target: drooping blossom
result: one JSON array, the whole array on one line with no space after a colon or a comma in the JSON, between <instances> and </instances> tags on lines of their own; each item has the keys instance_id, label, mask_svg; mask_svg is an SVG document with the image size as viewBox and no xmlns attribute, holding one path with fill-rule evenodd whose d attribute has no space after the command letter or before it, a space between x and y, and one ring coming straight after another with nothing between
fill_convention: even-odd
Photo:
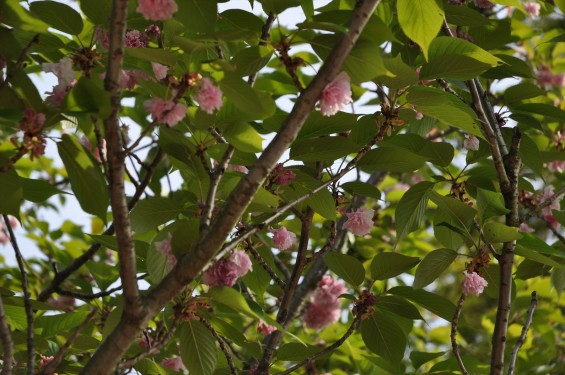
<instances>
[{"instance_id":1,"label":"drooping blossom","mask_svg":"<svg viewBox=\"0 0 565 375\"><path fill-rule=\"evenodd\" d=\"M148 38L146 34L138 30L129 30L126 32L125 39L125 46L129 48L143 48L148 46L148 42L149 42Z\"/></svg>"},{"instance_id":2,"label":"drooping blossom","mask_svg":"<svg viewBox=\"0 0 565 375\"><path fill-rule=\"evenodd\" d=\"M222 258L204 272L202 280L205 284L211 287L225 285L230 287L234 285L238 278L244 276L247 272L251 270L251 261L245 252L241 251L236 254L236 252L227 258Z\"/></svg>"},{"instance_id":3,"label":"drooping blossom","mask_svg":"<svg viewBox=\"0 0 565 375\"><path fill-rule=\"evenodd\" d=\"M173 253L172 246L172 233L168 231L167 238L161 241L155 243L155 249L159 252L165 257L167 265L169 269L174 267L177 263L177 259Z\"/></svg>"},{"instance_id":4,"label":"drooping blossom","mask_svg":"<svg viewBox=\"0 0 565 375\"><path fill-rule=\"evenodd\" d=\"M24 115L19 124L19 130L16 134L16 136L11 137L10 140L17 148L24 148L29 151L31 160L38 158L45 153L46 141L42 134L43 130L43 126L46 120L44 113L38 113L32 108L26 108L24 111Z\"/></svg>"},{"instance_id":5,"label":"drooping blossom","mask_svg":"<svg viewBox=\"0 0 565 375\"><path fill-rule=\"evenodd\" d=\"M277 229L271 228L269 230L273 235L273 245L278 249L282 251L291 248L296 242L297 237L294 233L289 231L283 226Z\"/></svg>"},{"instance_id":6,"label":"drooping blossom","mask_svg":"<svg viewBox=\"0 0 565 375\"><path fill-rule=\"evenodd\" d=\"M144 101L144 105L145 109L149 112L154 120L158 122L173 126L177 124L186 117L186 112L187 108L183 105L175 102L171 100L166 100L159 98L153 98L148 100Z\"/></svg>"},{"instance_id":7,"label":"drooping blossom","mask_svg":"<svg viewBox=\"0 0 565 375\"><path fill-rule=\"evenodd\" d=\"M297 177L295 173L290 170L285 170L278 174L275 179L275 183L280 186L286 186L291 184L296 178Z\"/></svg>"},{"instance_id":8,"label":"drooping blossom","mask_svg":"<svg viewBox=\"0 0 565 375\"><path fill-rule=\"evenodd\" d=\"M480 8L486 9L487 8L491 8L494 4L487 0L474 0L475 5Z\"/></svg>"},{"instance_id":9,"label":"drooping blossom","mask_svg":"<svg viewBox=\"0 0 565 375\"><path fill-rule=\"evenodd\" d=\"M178 6L174 0L139 0L138 5L136 11L143 15L145 19L150 20L167 20L171 18L174 13L178 10Z\"/></svg>"},{"instance_id":10,"label":"drooping blossom","mask_svg":"<svg viewBox=\"0 0 565 375\"><path fill-rule=\"evenodd\" d=\"M265 335L269 335L275 331L276 329L276 327L269 325L268 325L262 321L261 320L258 324L258 328L257 329L258 333L264 334Z\"/></svg>"},{"instance_id":11,"label":"drooping blossom","mask_svg":"<svg viewBox=\"0 0 565 375\"><path fill-rule=\"evenodd\" d=\"M325 275L315 291L311 299L310 304L303 316L303 319L307 327L315 329L321 329L337 321L341 313L340 304L338 297L346 291L346 288L343 282L335 280L330 276Z\"/></svg>"},{"instance_id":12,"label":"drooping blossom","mask_svg":"<svg viewBox=\"0 0 565 375\"><path fill-rule=\"evenodd\" d=\"M539 4L535 2L527 2L523 4L524 8L530 17L535 18L539 16L540 8L541 8L540 4Z\"/></svg>"},{"instance_id":13,"label":"drooping blossom","mask_svg":"<svg viewBox=\"0 0 565 375\"><path fill-rule=\"evenodd\" d=\"M464 271L465 278L462 284L462 290L463 294L467 295L472 294L477 296L481 294L488 283L482 276L475 272L468 273L467 271Z\"/></svg>"},{"instance_id":14,"label":"drooping blossom","mask_svg":"<svg viewBox=\"0 0 565 375\"><path fill-rule=\"evenodd\" d=\"M227 169L230 170L243 173L248 173L248 168L244 166L232 164L228 164Z\"/></svg>"},{"instance_id":15,"label":"drooping blossom","mask_svg":"<svg viewBox=\"0 0 565 375\"><path fill-rule=\"evenodd\" d=\"M194 98L199 105L202 110L209 114L213 113L215 109L219 110L222 106L222 92L219 88L215 86L210 78L205 77L201 80L198 92Z\"/></svg>"},{"instance_id":16,"label":"drooping blossom","mask_svg":"<svg viewBox=\"0 0 565 375\"><path fill-rule=\"evenodd\" d=\"M345 108L345 106L352 101L352 94L349 75L345 72L340 72L333 81L326 85L323 90L320 102L320 113L325 116L330 116Z\"/></svg>"},{"instance_id":17,"label":"drooping blossom","mask_svg":"<svg viewBox=\"0 0 565 375\"><path fill-rule=\"evenodd\" d=\"M151 63L153 72L155 76L158 80L162 80L166 78L168 68L164 65L157 63L153 62Z\"/></svg>"},{"instance_id":18,"label":"drooping blossom","mask_svg":"<svg viewBox=\"0 0 565 375\"><path fill-rule=\"evenodd\" d=\"M554 173L556 172L561 173L565 172L565 160L556 160L547 163L547 167L550 172Z\"/></svg>"},{"instance_id":19,"label":"drooping blossom","mask_svg":"<svg viewBox=\"0 0 565 375\"><path fill-rule=\"evenodd\" d=\"M229 260L233 265L236 275L239 277L243 276L252 270L252 263L249 257L245 252L240 250L236 250L230 255Z\"/></svg>"},{"instance_id":20,"label":"drooping blossom","mask_svg":"<svg viewBox=\"0 0 565 375\"><path fill-rule=\"evenodd\" d=\"M164 367L174 371L179 372L186 370L181 358L177 356L169 358L164 359L159 363Z\"/></svg>"},{"instance_id":21,"label":"drooping blossom","mask_svg":"<svg viewBox=\"0 0 565 375\"><path fill-rule=\"evenodd\" d=\"M159 39L161 35L161 31L158 25L154 24L152 24L147 27L144 32L150 38L155 39Z\"/></svg>"},{"instance_id":22,"label":"drooping blossom","mask_svg":"<svg viewBox=\"0 0 565 375\"><path fill-rule=\"evenodd\" d=\"M343 228L350 231L354 234L358 236L363 236L370 232L374 225L373 220L374 210L370 209L367 210L364 206L356 211L348 213L346 213L347 221L343 224Z\"/></svg>"},{"instance_id":23,"label":"drooping blossom","mask_svg":"<svg viewBox=\"0 0 565 375\"><path fill-rule=\"evenodd\" d=\"M527 223L521 223L519 227L518 228L518 232L527 233L531 233L535 231L534 229L530 227Z\"/></svg>"},{"instance_id":24,"label":"drooping blossom","mask_svg":"<svg viewBox=\"0 0 565 375\"><path fill-rule=\"evenodd\" d=\"M477 151L479 148L479 140L476 136L468 134L465 134L463 144L464 148L470 151Z\"/></svg>"},{"instance_id":25,"label":"drooping blossom","mask_svg":"<svg viewBox=\"0 0 565 375\"><path fill-rule=\"evenodd\" d=\"M48 356L40 355L40 358L38 366L39 369L43 369L44 368L50 363L54 360L54 356Z\"/></svg>"}]
</instances>

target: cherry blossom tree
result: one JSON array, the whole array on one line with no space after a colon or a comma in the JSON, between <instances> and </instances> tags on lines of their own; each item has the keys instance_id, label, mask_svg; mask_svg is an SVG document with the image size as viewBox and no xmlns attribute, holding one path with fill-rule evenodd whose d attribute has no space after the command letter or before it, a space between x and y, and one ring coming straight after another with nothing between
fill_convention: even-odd
<instances>
[{"instance_id":1,"label":"cherry blossom tree","mask_svg":"<svg viewBox=\"0 0 565 375\"><path fill-rule=\"evenodd\" d=\"M565 286L565 214L560 203L565 193L565 74L564 1L474 0L130 0L30 1L0 1L0 214L0 335L2 374L291 374L519 374L565 372L565 324L561 294Z\"/></svg>"}]
</instances>

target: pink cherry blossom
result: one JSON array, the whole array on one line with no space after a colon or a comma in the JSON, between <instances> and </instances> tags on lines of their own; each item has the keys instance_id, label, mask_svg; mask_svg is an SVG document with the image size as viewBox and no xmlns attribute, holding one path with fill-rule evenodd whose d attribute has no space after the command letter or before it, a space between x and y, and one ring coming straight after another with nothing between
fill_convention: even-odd
<instances>
[{"instance_id":1,"label":"pink cherry blossom","mask_svg":"<svg viewBox=\"0 0 565 375\"><path fill-rule=\"evenodd\" d=\"M551 82L553 86L560 88L565 87L565 74L561 73L557 73L551 77Z\"/></svg>"},{"instance_id":2,"label":"pink cherry blossom","mask_svg":"<svg viewBox=\"0 0 565 375\"><path fill-rule=\"evenodd\" d=\"M494 4L487 0L474 0L475 5L480 8L491 8Z\"/></svg>"},{"instance_id":3,"label":"pink cherry blossom","mask_svg":"<svg viewBox=\"0 0 565 375\"><path fill-rule=\"evenodd\" d=\"M93 156L100 162L101 162L100 152L98 147L94 147L94 151L92 150L92 146L89 139L85 136L83 135L80 140L81 144L89 151L92 152ZM102 155L103 155L105 159L107 154L106 139L102 139L102 144L101 148L102 150Z\"/></svg>"},{"instance_id":4,"label":"pink cherry blossom","mask_svg":"<svg viewBox=\"0 0 565 375\"><path fill-rule=\"evenodd\" d=\"M54 73L58 79L59 85L64 86L70 86L72 82L75 78L75 73L72 68L73 64L71 59L67 57L63 57L59 62L55 63L43 63L42 66L43 70L48 73Z\"/></svg>"},{"instance_id":5,"label":"pink cherry blossom","mask_svg":"<svg viewBox=\"0 0 565 375\"><path fill-rule=\"evenodd\" d=\"M481 294L488 283L485 279L475 272L468 273L467 271L464 271L465 279L462 283L462 292L466 295L473 294L477 296Z\"/></svg>"},{"instance_id":6,"label":"pink cherry blossom","mask_svg":"<svg viewBox=\"0 0 565 375\"><path fill-rule=\"evenodd\" d=\"M374 225L373 220L374 210L370 209L368 210L364 207L363 207L354 212L346 213L347 219L343 226L344 229L347 229L357 236L363 236L370 232Z\"/></svg>"},{"instance_id":7,"label":"pink cherry blossom","mask_svg":"<svg viewBox=\"0 0 565 375\"><path fill-rule=\"evenodd\" d=\"M335 281L331 276L325 275L319 284L313 295L312 302L317 305L324 306L333 306L337 303L339 307L338 297L343 294L347 291L345 284L341 281Z\"/></svg>"},{"instance_id":8,"label":"pink cherry blossom","mask_svg":"<svg viewBox=\"0 0 565 375\"><path fill-rule=\"evenodd\" d=\"M296 235L292 232L290 232L283 226L277 229L270 228L270 232L274 234L273 239L273 245L280 250L285 250L291 248L295 244L296 240Z\"/></svg>"},{"instance_id":9,"label":"pink cherry blossom","mask_svg":"<svg viewBox=\"0 0 565 375\"><path fill-rule=\"evenodd\" d=\"M245 252L240 250L236 250L230 255L229 260L234 266L235 273L239 277L243 276L252 270L252 263L249 257Z\"/></svg>"},{"instance_id":10,"label":"pink cherry blossom","mask_svg":"<svg viewBox=\"0 0 565 375\"><path fill-rule=\"evenodd\" d=\"M180 103L176 103L171 100L166 100L158 98L154 98L145 101L144 104L145 109L149 112L154 120L158 122L173 126L177 124L186 116L186 107Z\"/></svg>"},{"instance_id":11,"label":"pink cherry blossom","mask_svg":"<svg viewBox=\"0 0 565 375\"><path fill-rule=\"evenodd\" d=\"M43 369L44 368L50 363L54 360L54 356L48 356L40 355L39 366L38 364L39 369Z\"/></svg>"},{"instance_id":12,"label":"pink cherry blossom","mask_svg":"<svg viewBox=\"0 0 565 375\"><path fill-rule=\"evenodd\" d=\"M161 241L155 243L155 249L163 255L166 259L166 263L168 268L172 268L177 264L177 259L173 253L172 246L172 233L168 231L167 238Z\"/></svg>"},{"instance_id":13,"label":"pink cherry blossom","mask_svg":"<svg viewBox=\"0 0 565 375\"><path fill-rule=\"evenodd\" d=\"M24 116L19 125L20 129L25 132L32 133L36 133L41 131L46 119L45 114L41 113L36 113L33 108L26 108L24 111Z\"/></svg>"},{"instance_id":14,"label":"pink cherry blossom","mask_svg":"<svg viewBox=\"0 0 565 375\"><path fill-rule=\"evenodd\" d=\"M173 0L139 0L138 5L136 11L142 14L146 20L169 20L172 16L178 9L176 2Z\"/></svg>"},{"instance_id":15,"label":"pink cherry blossom","mask_svg":"<svg viewBox=\"0 0 565 375\"><path fill-rule=\"evenodd\" d=\"M345 108L346 105L352 101L352 93L350 83L350 79L347 73L341 71L333 81L326 85L322 92L322 96L320 100L320 112L325 116L330 116Z\"/></svg>"},{"instance_id":16,"label":"pink cherry blossom","mask_svg":"<svg viewBox=\"0 0 565 375\"><path fill-rule=\"evenodd\" d=\"M535 18L539 16L539 12L541 7L540 4L539 4L535 2L527 2L523 4L524 8L530 17Z\"/></svg>"},{"instance_id":17,"label":"pink cherry blossom","mask_svg":"<svg viewBox=\"0 0 565 375\"><path fill-rule=\"evenodd\" d=\"M159 363L164 367L174 371L179 372L186 370L181 358L177 356L169 358L164 359Z\"/></svg>"},{"instance_id":18,"label":"pink cherry blossom","mask_svg":"<svg viewBox=\"0 0 565 375\"><path fill-rule=\"evenodd\" d=\"M285 170L278 174L275 179L275 183L280 186L286 186L291 184L296 178L297 177L295 173L290 170Z\"/></svg>"},{"instance_id":19,"label":"pink cherry blossom","mask_svg":"<svg viewBox=\"0 0 565 375\"><path fill-rule=\"evenodd\" d=\"M556 161L548 162L547 164L548 170L553 173L558 172L558 173L562 173L565 172L565 160L554 160Z\"/></svg>"},{"instance_id":20,"label":"pink cherry blossom","mask_svg":"<svg viewBox=\"0 0 565 375\"><path fill-rule=\"evenodd\" d=\"M257 331L262 334L266 335L270 335L272 333L276 330L276 327L269 325L268 325L262 321L261 320L258 324L258 326Z\"/></svg>"},{"instance_id":21,"label":"pink cherry blossom","mask_svg":"<svg viewBox=\"0 0 565 375\"><path fill-rule=\"evenodd\" d=\"M341 310L337 307L330 307L322 306L312 303L307 309L303 316L303 320L306 326L306 327L314 329L321 329L326 327L338 321L341 314Z\"/></svg>"},{"instance_id":22,"label":"pink cherry blossom","mask_svg":"<svg viewBox=\"0 0 565 375\"><path fill-rule=\"evenodd\" d=\"M464 148L470 151L477 151L479 148L479 140L476 136L468 134L465 134L463 144Z\"/></svg>"},{"instance_id":23,"label":"pink cherry blossom","mask_svg":"<svg viewBox=\"0 0 565 375\"><path fill-rule=\"evenodd\" d=\"M422 120L424 116L422 112L416 112L416 117L415 115L416 120Z\"/></svg>"},{"instance_id":24,"label":"pink cherry blossom","mask_svg":"<svg viewBox=\"0 0 565 375\"><path fill-rule=\"evenodd\" d=\"M168 70L167 66L152 62L152 69L155 76L158 80L162 80L166 78L167 74L167 70Z\"/></svg>"},{"instance_id":25,"label":"pink cherry blossom","mask_svg":"<svg viewBox=\"0 0 565 375\"><path fill-rule=\"evenodd\" d=\"M201 80L198 92L194 98L198 103L201 109L209 114L213 113L215 108L219 110L222 106L222 91L214 85L211 79L206 77Z\"/></svg>"},{"instance_id":26,"label":"pink cherry blossom","mask_svg":"<svg viewBox=\"0 0 565 375\"><path fill-rule=\"evenodd\" d=\"M146 34L138 30L129 30L126 32L125 39L125 46L129 48L143 48L148 46L148 38Z\"/></svg>"},{"instance_id":27,"label":"pink cherry blossom","mask_svg":"<svg viewBox=\"0 0 565 375\"><path fill-rule=\"evenodd\" d=\"M530 227L527 223L521 223L519 227L518 226L518 231L524 233L531 233L535 231L534 229Z\"/></svg>"},{"instance_id":28,"label":"pink cherry blossom","mask_svg":"<svg viewBox=\"0 0 565 375\"><path fill-rule=\"evenodd\" d=\"M551 204L543 208L541 212L543 216L548 216L552 215L552 210L559 210L560 208L560 200L563 198L559 198L552 201ZM541 203L543 203L549 199L554 195L554 190L552 185L547 185L549 186L544 187L541 193L540 202Z\"/></svg>"},{"instance_id":29,"label":"pink cherry blossom","mask_svg":"<svg viewBox=\"0 0 565 375\"><path fill-rule=\"evenodd\" d=\"M230 287L234 285L238 278L237 272L230 262L226 259L221 259L214 264L205 271L202 277L203 283L211 287L225 285Z\"/></svg>"},{"instance_id":30,"label":"pink cherry blossom","mask_svg":"<svg viewBox=\"0 0 565 375\"><path fill-rule=\"evenodd\" d=\"M109 35L108 31L99 27L96 27L94 31L94 42L99 43L101 47L107 50L109 49Z\"/></svg>"}]
</instances>

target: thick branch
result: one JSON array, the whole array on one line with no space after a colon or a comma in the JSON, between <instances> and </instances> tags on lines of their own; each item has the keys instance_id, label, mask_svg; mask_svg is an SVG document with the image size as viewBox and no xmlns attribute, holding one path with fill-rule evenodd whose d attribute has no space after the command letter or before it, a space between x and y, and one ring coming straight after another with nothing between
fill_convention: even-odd
<instances>
[{"instance_id":1,"label":"thick branch","mask_svg":"<svg viewBox=\"0 0 565 375\"><path fill-rule=\"evenodd\" d=\"M528 310L527 317L525 322L520 336L512 352L510 357L508 371L508 375L513 375L518 352L524 343L526 338L527 333L530 327L538 300L536 290L531 295L531 302L530 306Z\"/></svg>"},{"instance_id":2,"label":"thick branch","mask_svg":"<svg viewBox=\"0 0 565 375\"><path fill-rule=\"evenodd\" d=\"M12 359L14 351L13 345L13 341L8 324L7 323L7 318L5 313L1 293L0 296L0 340L4 351L2 356L3 364L1 373L4 375L12 375Z\"/></svg>"},{"instance_id":3,"label":"thick branch","mask_svg":"<svg viewBox=\"0 0 565 375\"><path fill-rule=\"evenodd\" d=\"M11 243L13 247L20 273L24 300L24 305L27 322L27 374L34 374L35 358L33 321L34 319L34 315L31 303L31 296L28 283L27 272L25 269L24 260L9 220L8 216L4 214L3 218L5 226L8 231Z\"/></svg>"}]
</instances>

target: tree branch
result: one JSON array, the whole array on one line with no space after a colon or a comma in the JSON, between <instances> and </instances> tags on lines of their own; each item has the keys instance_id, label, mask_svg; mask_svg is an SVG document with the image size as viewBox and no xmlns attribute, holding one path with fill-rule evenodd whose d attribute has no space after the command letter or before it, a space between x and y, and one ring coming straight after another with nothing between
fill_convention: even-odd
<instances>
[{"instance_id":1,"label":"tree branch","mask_svg":"<svg viewBox=\"0 0 565 375\"><path fill-rule=\"evenodd\" d=\"M7 323L7 318L5 313L1 293L0 296L0 340L2 344L3 351L2 360L3 360L2 371L1 373L4 375L12 375L12 367L14 348L13 341L9 327Z\"/></svg>"},{"instance_id":2,"label":"tree branch","mask_svg":"<svg viewBox=\"0 0 565 375\"><path fill-rule=\"evenodd\" d=\"M34 331L33 327L34 323L34 315L31 303L31 296L28 283L27 272L25 269L24 260L9 220L8 215L2 214L5 226L9 234L11 244L14 250L21 277L22 288L24 299L24 306L26 315L27 323L27 374L34 374L35 359L34 338Z\"/></svg>"},{"instance_id":3,"label":"tree branch","mask_svg":"<svg viewBox=\"0 0 565 375\"><path fill-rule=\"evenodd\" d=\"M237 375L238 373L237 369L234 364L233 359L230 352L221 336L218 333L207 320L201 317L200 320L203 324L211 333L214 337L218 343L222 352L223 352L229 367L232 375Z\"/></svg>"},{"instance_id":4,"label":"tree branch","mask_svg":"<svg viewBox=\"0 0 565 375\"><path fill-rule=\"evenodd\" d=\"M537 304L538 300L536 291L533 291L531 295L531 302L530 306L528 310L527 317L525 322L520 336L515 346L512 351L509 362L508 375L513 375L518 352L524 343L526 338L527 333L530 327Z\"/></svg>"},{"instance_id":5,"label":"tree branch","mask_svg":"<svg viewBox=\"0 0 565 375\"><path fill-rule=\"evenodd\" d=\"M456 339L457 331L457 327L462 309L463 303L465 299L466 295L465 294L461 294L460 298L459 298L455 312L451 322L451 336L452 350L454 355L461 370L463 375L467 375L468 373L465 367L461 357L458 349L458 345Z\"/></svg>"}]
</instances>

